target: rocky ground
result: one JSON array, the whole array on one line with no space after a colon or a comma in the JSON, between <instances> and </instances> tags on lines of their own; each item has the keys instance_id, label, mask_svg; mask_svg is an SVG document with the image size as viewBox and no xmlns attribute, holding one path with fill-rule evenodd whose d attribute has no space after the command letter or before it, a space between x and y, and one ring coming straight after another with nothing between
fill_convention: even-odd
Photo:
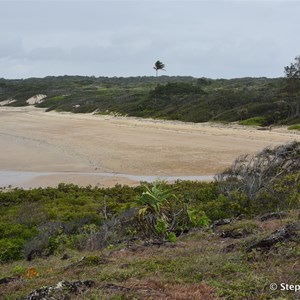
<instances>
[{"instance_id":1,"label":"rocky ground","mask_svg":"<svg viewBox=\"0 0 300 300\"><path fill-rule=\"evenodd\" d=\"M30 261L20 261L0 265L0 299L36 300L44 299L192 299L300 299L299 265L300 241L300 233L299 210L291 212L276 212L260 216L254 219L244 219L242 215L237 219L226 219L215 221L209 229L193 231L180 237L176 243L153 244L140 241L129 241L114 247L109 247L101 251L61 253L47 258L34 258Z\"/></svg>"}]
</instances>

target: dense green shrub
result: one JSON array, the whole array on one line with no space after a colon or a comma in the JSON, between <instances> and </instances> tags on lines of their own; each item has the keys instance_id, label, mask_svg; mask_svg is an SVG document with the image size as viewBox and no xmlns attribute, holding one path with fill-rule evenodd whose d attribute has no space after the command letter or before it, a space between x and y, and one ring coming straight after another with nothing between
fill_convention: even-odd
<instances>
[{"instance_id":1,"label":"dense green shrub","mask_svg":"<svg viewBox=\"0 0 300 300\"><path fill-rule=\"evenodd\" d=\"M300 124L294 124L296 125L289 126L288 129L291 130L296 130L300 131Z\"/></svg>"},{"instance_id":2,"label":"dense green shrub","mask_svg":"<svg viewBox=\"0 0 300 300\"><path fill-rule=\"evenodd\" d=\"M254 117L238 122L242 125L253 126L265 126L267 123L267 119L266 121L265 117L261 117L257 116L259 117Z\"/></svg>"},{"instance_id":3,"label":"dense green shrub","mask_svg":"<svg viewBox=\"0 0 300 300\"><path fill-rule=\"evenodd\" d=\"M0 262L4 262L21 259L23 256L23 252L22 254L24 244L24 240L20 238L3 238L5 239L0 239Z\"/></svg>"},{"instance_id":4,"label":"dense green shrub","mask_svg":"<svg viewBox=\"0 0 300 300\"><path fill-rule=\"evenodd\" d=\"M1 223L0 224L0 236L3 238L16 238L29 239L36 235L38 233L37 232L36 228L30 228L25 225L21 224L12 224L9 226L7 226L7 223L3 222Z\"/></svg>"}]
</instances>

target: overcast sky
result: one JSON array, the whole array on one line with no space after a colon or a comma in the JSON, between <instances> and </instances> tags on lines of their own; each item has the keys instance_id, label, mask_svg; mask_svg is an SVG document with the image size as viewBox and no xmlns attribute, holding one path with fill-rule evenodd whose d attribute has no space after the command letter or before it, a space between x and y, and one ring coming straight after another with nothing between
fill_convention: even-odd
<instances>
[{"instance_id":1,"label":"overcast sky","mask_svg":"<svg viewBox=\"0 0 300 300\"><path fill-rule=\"evenodd\" d=\"M159 74L215 78L258 77L284 77L283 69L285 65L289 65L300 52L300 1L180 1L163 0L159 1L43 1L6 1L0 0L0 78L13 78L44 77L50 75L124 76L155 76L153 66L156 60L161 60L166 66L166 71Z\"/></svg>"}]
</instances>

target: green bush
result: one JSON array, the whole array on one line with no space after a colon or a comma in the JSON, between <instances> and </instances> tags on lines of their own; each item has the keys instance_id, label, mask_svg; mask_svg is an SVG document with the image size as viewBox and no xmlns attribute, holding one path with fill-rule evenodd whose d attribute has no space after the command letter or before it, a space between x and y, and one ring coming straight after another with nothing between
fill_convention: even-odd
<instances>
[{"instance_id":1,"label":"green bush","mask_svg":"<svg viewBox=\"0 0 300 300\"><path fill-rule=\"evenodd\" d=\"M294 124L296 125L292 125L288 127L288 130L296 130L300 131L300 124Z\"/></svg>"},{"instance_id":2,"label":"green bush","mask_svg":"<svg viewBox=\"0 0 300 300\"><path fill-rule=\"evenodd\" d=\"M17 265L18 266L15 266L12 270L12 274L15 276L20 277L25 275L27 271L27 268L26 267Z\"/></svg>"},{"instance_id":3,"label":"green bush","mask_svg":"<svg viewBox=\"0 0 300 300\"><path fill-rule=\"evenodd\" d=\"M0 239L0 262L4 262L22 259L23 256L22 249L23 251L24 241L23 239L12 239L6 238L4 239Z\"/></svg>"},{"instance_id":4,"label":"green bush","mask_svg":"<svg viewBox=\"0 0 300 300\"><path fill-rule=\"evenodd\" d=\"M266 121L265 117L254 117L244 120L240 121L239 124L249 126L263 126L267 125L267 119Z\"/></svg>"},{"instance_id":5,"label":"green bush","mask_svg":"<svg viewBox=\"0 0 300 300\"><path fill-rule=\"evenodd\" d=\"M0 236L3 238L16 238L29 239L35 236L38 232L36 228L28 228L27 226L19 224L9 224L9 227L8 224L3 222L4 223L0 223Z\"/></svg>"},{"instance_id":6,"label":"green bush","mask_svg":"<svg viewBox=\"0 0 300 300\"><path fill-rule=\"evenodd\" d=\"M234 215L238 215L240 212L240 207L238 203L236 202L231 201L225 196L221 194L222 195L219 195L217 199L211 200L203 203L202 202L200 206L210 220L214 221L215 220L232 217Z\"/></svg>"},{"instance_id":7,"label":"green bush","mask_svg":"<svg viewBox=\"0 0 300 300\"><path fill-rule=\"evenodd\" d=\"M255 213L261 213L265 211L271 211L291 209L296 209L300 208L300 171L296 172L292 172L292 173L277 179L272 183L268 189L263 191L255 200L254 205L255 209Z\"/></svg>"}]
</instances>

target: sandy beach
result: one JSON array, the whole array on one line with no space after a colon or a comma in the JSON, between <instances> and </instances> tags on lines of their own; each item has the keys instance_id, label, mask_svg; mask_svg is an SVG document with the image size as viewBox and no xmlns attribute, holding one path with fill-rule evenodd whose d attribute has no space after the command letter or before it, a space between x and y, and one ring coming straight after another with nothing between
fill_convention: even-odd
<instances>
[{"instance_id":1,"label":"sandy beach","mask_svg":"<svg viewBox=\"0 0 300 300\"><path fill-rule=\"evenodd\" d=\"M100 115L48 112L30 106L25 107L0 107L0 187L7 186L10 181L12 186L22 187L55 186L60 182L71 183L82 185L112 186L117 183L124 184L137 184L140 176L210 176L222 171L232 163L237 156L247 153L254 153L268 146L273 146L294 140L300 140L299 132L289 131L284 127L278 127L271 130L259 130L236 125L229 125L204 123L200 124L123 117L104 116Z\"/></svg>"}]
</instances>

